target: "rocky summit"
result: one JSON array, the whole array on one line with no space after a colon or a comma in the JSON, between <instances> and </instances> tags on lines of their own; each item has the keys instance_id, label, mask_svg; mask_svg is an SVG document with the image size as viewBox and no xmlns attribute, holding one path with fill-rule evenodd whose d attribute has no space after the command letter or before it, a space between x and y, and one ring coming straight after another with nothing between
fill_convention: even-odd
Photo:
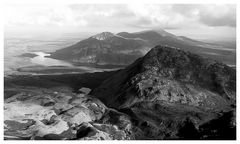
<instances>
[{"instance_id":1,"label":"rocky summit","mask_svg":"<svg viewBox=\"0 0 240 144\"><path fill-rule=\"evenodd\" d=\"M233 139L236 137L235 132L235 121L234 117L235 113L236 95L236 71L224 64L204 58L195 54L175 48L160 46L156 46L142 58L140 58L123 70L119 70L116 74L106 80L97 88L91 93L104 102L109 107L128 113L135 125L142 131L145 138L150 139ZM225 124L230 126L223 128Z\"/></svg>"},{"instance_id":2,"label":"rocky summit","mask_svg":"<svg viewBox=\"0 0 240 144\"><path fill-rule=\"evenodd\" d=\"M92 36L92 38L94 38L98 40L106 40L106 39L116 36L112 33L108 32L104 32L100 33L96 35Z\"/></svg>"}]
</instances>

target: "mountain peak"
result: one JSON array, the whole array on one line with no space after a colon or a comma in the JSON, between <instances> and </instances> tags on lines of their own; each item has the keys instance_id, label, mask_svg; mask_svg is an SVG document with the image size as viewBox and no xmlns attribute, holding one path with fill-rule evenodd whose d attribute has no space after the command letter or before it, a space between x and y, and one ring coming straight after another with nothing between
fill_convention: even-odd
<instances>
[{"instance_id":1,"label":"mountain peak","mask_svg":"<svg viewBox=\"0 0 240 144\"><path fill-rule=\"evenodd\" d=\"M92 38L94 38L98 40L103 40L107 39L111 37L112 37L116 36L112 33L110 32L103 32L98 34L97 34L91 37Z\"/></svg>"},{"instance_id":2,"label":"mountain peak","mask_svg":"<svg viewBox=\"0 0 240 144\"><path fill-rule=\"evenodd\" d=\"M218 102L211 98L213 92L215 97L221 101L224 99L234 101L235 97L236 74L235 70L224 64L199 56L199 55L184 51L180 49L168 46L158 45L150 50L145 56L137 60L132 64L117 73L102 83L99 88L94 90L93 93L108 105L112 107L118 107L123 108L134 105L136 103L147 101L151 98L154 102L157 99L167 101L169 97L173 96L172 102L183 103L180 101L184 100L183 104L187 103L190 105L200 106L198 102L195 101L195 94L187 95L194 92L203 93L205 94L197 96L201 99L207 99L210 103L214 103L216 107L221 106L216 103ZM193 101L184 101L187 99L180 97L181 92L189 99ZM203 101L206 106L213 108L213 106L207 102ZM191 85L191 89L185 89ZM110 87L112 87L112 89L104 91ZM174 91L173 89L178 89L178 91ZM121 91L121 95L117 93ZM208 98L203 96L208 95Z\"/></svg>"}]
</instances>

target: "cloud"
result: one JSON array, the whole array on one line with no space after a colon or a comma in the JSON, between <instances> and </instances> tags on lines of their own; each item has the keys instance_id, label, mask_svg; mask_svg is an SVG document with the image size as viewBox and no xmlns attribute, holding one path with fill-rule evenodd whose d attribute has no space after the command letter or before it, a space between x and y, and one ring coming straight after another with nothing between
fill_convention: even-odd
<instances>
[{"instance_id":1,"label":"cloud","mask_svg":"<svg viewBox=\"0 0 240 144\"><path fill-rule=\"evenodd\" d=\"M225 26L236 27L236 5L200 5L178 4L171 5L169 4L155 5L137 4L131 5L115 4L73 4L71 5L65 5L50 7L52 6L24 6L20 5L20 6L11 7L11 6L7 8L7 24L22 24L49 25L67 26L74 25L85 26L90 25L94 25L97 23L92 19L96 19L99 25L108 25L108 23L116 22L117 25L119 21L123 25L129 25L139 27L157 27L180 28L187 25L192 27L193 26L198 26L202 24L209 26Z\"/></svg>"},{"instance_id":2,"label":"cloud","mask_svg":"<svg viewBox=\"0 0 240 144\"><path fill-rule=\"evenodd\" d=\"M211 27L223 26L236 27L236 6L234 5L216 5L212 4L208 5L198 4L199 5L193 4L176 4L172 5L130 5L129 8L135 13L136 17L136 21L132 24L130 24L134 26L145 27L153 27L172 28L176 29L177 28L182 29L180 28L189 27L196 27L213 26Z\"/></svg>"},{"instance_id":3,"label":"cloud","mask_svg":"<svg viewBox=\"0 0 240 144\"><path fill-rule=\"evenodd\" d=\"M184 13L188 14L189 12L190 11L182 13L181 13L178 11L173 10L173 5L168 5L164 4L166 5L129 5L129 8L134 12L136 16L134 21L130 24L129 25L147 28L153 28L158 27L170 29L174 29L179 28L179 29L186 26L186 24L192 23L188 26L191 27L193 27L199 24L194 18L186 16Z\"/></svg>"},{"instance_id":4,"label":"cloud","mask_svg":"<svg viewBox=\"0 0 240 144\"><path fill-rule=\"evenodd\" d=\"M184 17L195 19L195 21L203 24L209 26L223 26L236 27L236 5L227 4L221 5L212 4L206 5L195 5L182 4L178 5L174 5L172 6L172 10L175 11L180 14L186 16Z\"/></svg>"},{"instance_id":5,"label":"cloud","mask_svg":"<svg viewBox=\"0 0 240 144\"><path fill-rule=\"evenodd\" d=\"M213 6L206 6L202 9L200 9L199 16L200 23L201 22L209 26L225 26L236 27L236 6L234 5L217 5Z\"/></svg>"},{"instance_id":6,"label":"cloud","mask_svg":"<svg viewBox=\"0 0 240 144\"><path fill-rule=\"evenodd\" d=\"M38 26L38 25L42 26L51 25L61 26L66 25L66 26L79 24L81 26L81 22L79 23L79 17L75 16L73 12L66 6L58 6L52 7L44 6L46 7L34 5L30 6L21 5L19 6L14 6L7 8L7 15L5 21L6 25L19 25L19 24L27 26L29 25L33 25Z\"/></svg>"},{"instance_id":7,"label":"cloud","mask_svg":"<svg viewBox=\"0 0 240 144\"><path fill-rule=\"evenodd\" d=\"M208 4L206 5L200 4L138 4L133 4L64 4L56 4L44 5L30 4L32 5L24 4L6 5L5 26L11 29L18 29L25 30L29 29L42 31L43 28L47 31L53 30L58 31L74 32L89 31L104 31L106 30L116 32L123 30L126 31L136 31L144 29L151 29L162 28L172 30L190 29L192 30L213 28L220 27L225 27L236 28L236 5L220 5Z\"/></svg>"}]
</instances>

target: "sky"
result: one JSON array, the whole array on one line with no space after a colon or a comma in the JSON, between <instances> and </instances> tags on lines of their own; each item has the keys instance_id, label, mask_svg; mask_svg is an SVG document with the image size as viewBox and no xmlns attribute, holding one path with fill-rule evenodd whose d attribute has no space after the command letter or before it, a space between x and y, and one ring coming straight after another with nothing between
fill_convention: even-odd
<instances>
[{"instance_id":1,"label":"sky","mask_svg":"<svg viewBox=\"0 0 240 144\"><path fill-rule=\"evenodd\" d=\"M92 34L104 31L109 31L115 33L124 31L131 32L154 29L163 29L176 35L182 35L197 39L208 39L223 38L236 39L236 5L232 4L177 4L118 4L59 4L53 3L49 4L17 3L4 5L4 29L5 33L34 34L40 34L57 35L61 33L85 33Z\"/></svg>"}]
</instances>

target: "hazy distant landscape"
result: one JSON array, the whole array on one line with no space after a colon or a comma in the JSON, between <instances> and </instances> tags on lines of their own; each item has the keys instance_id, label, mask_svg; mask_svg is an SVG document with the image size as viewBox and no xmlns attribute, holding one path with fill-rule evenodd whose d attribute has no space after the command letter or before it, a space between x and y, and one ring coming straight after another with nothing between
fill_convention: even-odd
<instances>
[{"instance_id":1,"label":"hazy distant landscape","mask_svg":"<svg viewBox=\"0 0 240 144\"><path fill-rule=\"evenodd\" d=\"M67 34L57 39L49 40L40 40L32 38L5 38L4 63L4 70L5 74L14 73L18 72L19 68L23 67L34 66L60 66L72 67L82 66L86 66L86 62L78 62L61 57L54 59L50 58L52 57L54 58L55 51L60 50L65 47L68 47L77 43L82 40L78 40L78 36L72 34ZM113 68L121 67L125 66L133 61L147 53L154 45L160 44L172 46L182 48L196 53L215 60L223 61L231 66L235 66L236 62L236 42L230 41L206 41L206 43L199 41L195 41L195 43L188 42L192 39L181 39L176 36L165 31L164 32L170 36L170 40L168 37L168 41L164 40L161 40L161 35L160 31L154 30L156 31L147 31L135 36L131 36L133 41L135 41L133 38L139 38L140 42L136 48L126 53L134 52L134 57L130 55L131 59L127 60L126 57L121 59L125 59L126 63L121 61L117 61L110 57L103 62L106 64L117 65ZM64 54L66 58L74 59L74 55L68 55L65 51ZM146 38L142 40L146 42L141 42L141 38L144 37ZM121 36L121 32L115 36ZM93 65L97 65L97 63L91 63L93 67ZM126 35L125 39L130 36ZM153 36L155 39L150 40ZM106 62L111 60L111 63ZM84 38L82 37L83 40L89 37ZM179 39L183 41L178 42ZM32 55L25 55L27 54L34 54ZM145 41L151 41L148 43ZM106 68L110 67L106 65ZM160 38L155 38L158 36ZM176 38L172 40L171 38ZM70 50L67 48L68 52ZM53 54L53 56L50 55ZM104 68L104 66L101 67Z\"/></svg>"},{"instance_id":2,"label":"hazy distant landscape","mask_svg":"<svg viewBox=\"0 0 240 144\"><path fill-rule=\"evenodd\" d=\"M130 5L125 4L105 5L80 4L54 5L29 4L17 5L8 4L4 38L4 140L236 140L236 5L192 5L176 4L162 5L158 4L146 5Z\"/></svg>"},{"instance_id":3,"label":"hazy distant landscape","mask_svg":"<svg viewBox=\"0 0 240 144\"><path fill-rule=\"evenodd\" d=\"M12 37L11 37L9 36L10 37L5 37L4 44L4 70L5 74L8 73L16 72L16 69L21 67L35 65L31 60L31 58L22 56L23 54L28 53L40 52L49 53L61 48L72 44L75 42L76 38L65 38L49 40L45 40L33 38Z\"/></svg>"}]
</instances>

